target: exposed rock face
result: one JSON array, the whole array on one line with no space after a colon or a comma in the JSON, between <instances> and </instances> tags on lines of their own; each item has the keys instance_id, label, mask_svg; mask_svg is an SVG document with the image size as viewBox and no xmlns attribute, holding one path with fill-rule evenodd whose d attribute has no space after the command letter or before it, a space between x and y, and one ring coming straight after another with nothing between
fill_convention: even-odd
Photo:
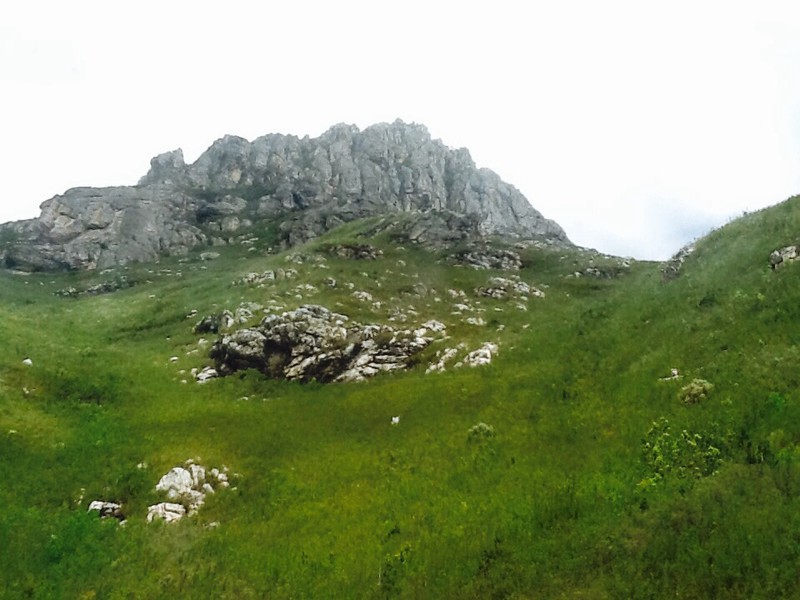
<instances>
[{"instance_id":1,"label":"exposed rock face","mask_svg":"<svg viewBox=\"0 0 800 600\"><path fill-rule=\"evenodd\" d=\"M211 358L215 360L217 372L228 374L243 369L254 368L271 377L306 382L315 380L323 383L337 381L359 381L378 373L406 368L413 355L424 349L433 340L428 334L442 331L444 325L432 321L416 331L394 329L388 326L362 325L350 322L348 318L317 305L305 305L296 310L265 317L259 327L243 329L220 338L211 349Z\"/></svg>"},{"instance_id":2,"label":"exposed rock face","mask_svg":"<svg viewBox=\"0 0 800 600\"><path fill-rule=\"evenodd\" d=\"M362 217L398 213L420 215L442 214L446 217L420 219L421 225L410 224L406 233L413 242L434 243L440 238L495 235L550 239L569 244L561 227L536 212L517 189L501 180L493 171L477 169L466 149L454 150L431 138L424 126L399 122L374 125L360 132L355 126L337 125L316 139L273 134L250 141L230 135L218 140L190 166L185 163L180 149L157 156L137 187L75 188L42 204L42 214L37 220L0 225L0 259L6 266L27 269L98 268L135 261L149 261L165 253L180 254L199 244L226 244L245 233L257 234L267 224L278 225L278 243L287 247L313 238L347 221Z\"/></svg>"}]
</instances>

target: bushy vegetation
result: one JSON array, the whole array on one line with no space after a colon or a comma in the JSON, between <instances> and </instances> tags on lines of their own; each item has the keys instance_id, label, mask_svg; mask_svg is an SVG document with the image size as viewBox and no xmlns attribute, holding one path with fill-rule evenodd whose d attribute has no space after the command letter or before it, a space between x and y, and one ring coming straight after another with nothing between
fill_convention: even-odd
<instances>
[{"instance_id":1,"label":"bushy vegetation","mask_svg":"<svg viewBox=\"0 0 800 600\"><path fill-rule=\"evenodd\" d=\"M768 253L796 238L800 220L799 199L737 220L700 241L676 279L664 283L657 264L639 262L608 277L573 276L604 260L579 251L524 249L522 279L547 292L519 309L514 301L477 298L473 290L496 273L449 266L443 256L371 238L385 254L377 261L352 261L314 252L324 244L364 241L356 222L299 251L311 259L299 262L226 248L215 262L167 260L107 274L20 275L1 272L0 369L0 597L39 598L788 598L797 595L800 558L800 402L798 382L800 295L794 264L770 271ZM207 349L191 329L201 317L247 301L291 308L306 302L320 303L367 324L403 314L409 327L434 317L448 323L448 336L473 350L489 340L501 347L492 365L425 375L425 368L448 342L433 344L412 371L353 384L299 384L268 380L251 371L197 386L190 371L208 364ZM145 523L146 506L158 501L153 486L172 467L192 457L242 474L231 489L212 495L196 516L173 524ZM111 294L69 298L53 295L58 289L81 289L123 274L137 285ZM125 527L86 511L92 499L119 500L129 518ZM467 325L455 312L447 289L463 290L487 325ZM299 275L260 286L234 285L245 273L292 267ZM371 294L378 305L355 298L347 283ZM676 367L685 378L665 377ZM317 291L297 291L306 282Z\"/></svg>"}]
</instances>

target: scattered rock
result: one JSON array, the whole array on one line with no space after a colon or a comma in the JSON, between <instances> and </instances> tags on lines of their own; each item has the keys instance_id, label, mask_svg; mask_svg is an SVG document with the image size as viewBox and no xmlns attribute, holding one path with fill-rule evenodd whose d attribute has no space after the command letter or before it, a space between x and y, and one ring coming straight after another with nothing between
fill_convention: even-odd
<instances>
[{"instance_id":1,"label":"scattered rock","mask_svg":"<svg viewBox=\"0 0 800 600\"><path fill-rule=\"evenodd\" d=\"M32 366L33 364L33 363L32 359L28 358L24 358L26 359L23 359L22 364L28 366Z\"/></svg>"},{"instance_id":2,"label":"scattered rock","mask_svg":"<svg viewBox=\"0 0 800 600\"><path fill-rule=\"evenodd\" d=\"M426 371L426 374L436 372L445 372L447 363L454 359L458 353L458 348L446 348L446 349L438 351L436 355L437 361L430 364Z\"/></svg>"},{"instance_id":3,"label":"scattered rock","mask_svg":"<svg viewBox=\"0 0 800 600\"><path fill-rule=\"evenodd\" d=\"M485 326L486 322L484 318L480 317L468 317L464 322L469 325L476 326Z\"/></svg>"},{"instance_id":4,"label":"scattered rock","mask_svg":"<svg viewBox=\"0 0 800 600\"><path fill-rule=\"evenodd\" d=\"M249 273L242 278L235 282L235 285L261 285L267 282L275 281L277 277L275 271L271 270L267 270L262 273L257 273L253 272Z\"/></svg>"},{"instance_id":5,"label":"scattered rock","mask_svg":"<svg viewBox=\"0 0 800 600\"><path fill-rule=\"evenodd\" d=\"M454 256L455 262L462 265L469 266L476 269L511 270L520 270L522 267L522 260L519 254L513 251L509 250L486 248L462 251Z\"/></svg>"},{"instance_id":6,"label":"scattered rock","mask_svg":"<svg viewBox=\"0 0 800 600\"><path fill-rule=\"evenodd\" d=\"M506 299L513 296L518 297L526 297L533 296L539 298L545 298L544 292L520 280L519 276L513 276L509 278L493 277L489 279L486 286L477 288L476 293L481 296L497 299Z\"/></svg>"},{"instance_id":7,"label":"scattered rock","mask_svg":"<svg viewBox=\"0 0 800 600\"><path fill-rule=\"evenodd\" d=\"M463 364L470 367L476 367L490 364L493 358L498 352L498 345L487 341L482 347L469 353L464 359Z\"/></svg>"},{"instance_id":8,"label":"scattered rock","mask_svg":"<svg viewBox=\"0 0 800 600\"><path fill-rule=\"evenodd\" d=\"M200 384L206 383L212 379L219 377L219 374L217 370L211 367L206 367L196 374L195 377L196 381Z\"/></svg>"},{"instance_id":9,"label":"scattered rock","mask_svg":"<svg viewBox=\"0 0 800 600\"><path fill-rule=\"evenodd\" d=\"M363 244L345 243L343 244L334 244L325 246L322 250L332 256L348 259L363 260L376 260L383 256L383 251L369 244Z\"/></svg>"},{"instance_id":10,"label":"scattered rock","mask_svg":"<svg viewBox=\"0 0 800 600\"><path fill-rule=\"evenodd\" d=\"M210 261L218 259L220 257L220 253L216 252L208 251L209 252L204 252L200 254L200 260L203 261Z\"/></svg>"},{"instance_id":11,"label":"scattered rock","mask_svg":"<svg viewBox=\"0 0 800 600\"><path fill-rule=\"evenodd\" d=\"M203 317L195 326L193 330L197 334L208 333L218 333L221 331L230 329L236 323L236 319L233 313L227 309L215 314Z\"/></svg>"},{"instance_id":12,"label":"scattered rock","mask_svg":"<svg viewBox=\"0 0 800 600\"><path fill-rule=\"evenodd\" d=\"M353 297L358 300L364 302L373 302L373 296L369 293L365 291L356 291L352 293Z\"/></svg>"},{"instance_id":13,"label":"scattered rock","mask_svg":"<svg viewBox=\"0 0 800 600\"><path fill-rule=\"evenodd\" d=\"M126 289L132 287L133 283L129 281L127 277L122 276L117 279L109 281L105 281L83 289L79 289L72 287L61 289L54 292L55 296L68 297L93 296L113 293L122 289Z\"/></svg>"}]
</instances>

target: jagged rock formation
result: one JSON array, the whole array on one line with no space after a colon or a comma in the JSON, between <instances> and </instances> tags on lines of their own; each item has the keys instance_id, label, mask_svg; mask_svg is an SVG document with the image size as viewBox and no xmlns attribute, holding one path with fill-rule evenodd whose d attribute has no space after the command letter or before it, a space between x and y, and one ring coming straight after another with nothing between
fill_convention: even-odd
<instances>
[{"instance_id":1,"label":"jagged rock formation","mask_svg":"<svg viewBox=\"0 0 800 600\"><path fill-rule=\"evenodd\" d=\"M218 140L190 166L185 163L181 149L152 158L150 170L135 187L74 188L43 203L39 219L0 225L0 265L26 269L100 268L137 261L150 261L162 254L183 254L195 246L251 241L269 230L275 244L286 247L309 240L349 220L391 213L415 214L405 232L411 241L434 244L444 236L444 243L476 236L497 235L547 239L569 244L563 229L534 210L520 192L487 169L477 169L466 149L453 150L432 138L424 126L399 122L374 125L362 131L351 125L337 125L317 138L272 134L250 141L230 135Z\"/></svg>"},{"instance_id":2,"label":"jagged rock formation","mask_svg":"<svg viewBox=\"0 0 800 600\"><path fill-rule=\"evenodd\" d=\"M246 328L221 337L213 346L210 355L216 364L216 370L223 375L250 368L259 370L270 377L305 382L315 380L322 383L338 381L359 381L381 372L394 371L406 368L414 355L427 347L432 340L429 334L444 331L443 324L432 321L415 330L397 330L387 325L360 325L349 321L347 317L317 305L305 305L293 311L266 316L257 328Z\"/></svg>"}]
</instances>

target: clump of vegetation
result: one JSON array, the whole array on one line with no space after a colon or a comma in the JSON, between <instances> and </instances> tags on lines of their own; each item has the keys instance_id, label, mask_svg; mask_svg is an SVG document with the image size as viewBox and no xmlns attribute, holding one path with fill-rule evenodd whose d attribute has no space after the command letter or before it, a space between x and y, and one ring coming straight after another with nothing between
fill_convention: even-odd
<instances>
[{"instance_id":1,"label":"clump of vegetation","mask_svg":"<svg viewBox=\"0 0 800 600\"><path fill-rule=\"evenodd\" d=\"M468 432L468 442L473 443L480 443L485 442L495 437L495 431L494 427L483 422L480 422L470 428Z\"/></svg>"},{"instance_id":2,"label":"clump of vegetation","mask_svg":"<svg viewBox=\"0 0 800 600\"><path fill-rule=\"evenodd\" d=\"M688 384L682 388L679 393L679 398L683 403L688 405L693 404L697 404L706 400L714 388L713 384L703 379L695 378Z\"/></svg>"},{"instance_id":3,"label":"clump of vegetation","mask_svg":"<svg viewBox=\"0 0 800 600\"><path fill-rule=\"evenodd\" d=\"M673 432L668 419L662 417L651 424L643 442L643 457L650 473L639 484L640 488L652 487L668 477L674 477L680 480L701 478L715 473L721 464L721 452L708 437L696 432L690 432L684 429L677 433Z\"/></svg>"}]
</instances>

